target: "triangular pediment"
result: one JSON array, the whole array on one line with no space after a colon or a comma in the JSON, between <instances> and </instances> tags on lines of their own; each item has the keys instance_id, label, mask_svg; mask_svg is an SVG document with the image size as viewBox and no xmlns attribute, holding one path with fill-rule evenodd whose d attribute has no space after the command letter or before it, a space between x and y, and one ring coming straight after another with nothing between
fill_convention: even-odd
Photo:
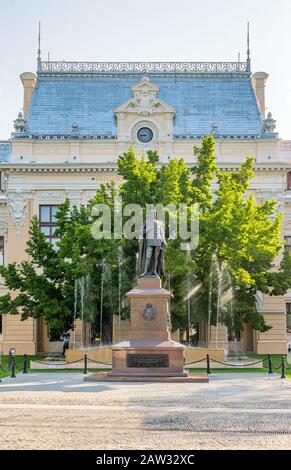
<instances>
[{"instance_id":1,"label":"triangular pediment","mask_svg":"<svg viewBox=\"0 0 291 470\"><path fill-rule=\"evenodd\" d=\"M175 114L176 110L175 109L156 97L157 92L159 91L159 87L153 83L149 81L148 77L143 77L141 81L137 84L132 86L131 89L134 96L119 106L114 110L115 114L122 113L133 113L145 115L148 114L164 113L168 113Z\"/></svg>"},{"instance_id":2,"label":"triangular pediment","mask_svg":"<svg viewBox=\"0 0 291 470\"><path fill-rule=\"evenodd\" d=\"M136 92L140 91L143 92L153 92L157 93L159 91L159 87L151 82L149 80L147 77L143 77L140 83L137 84L132 86L131 89L133 93Z\"/></svg>"}]
</instances>

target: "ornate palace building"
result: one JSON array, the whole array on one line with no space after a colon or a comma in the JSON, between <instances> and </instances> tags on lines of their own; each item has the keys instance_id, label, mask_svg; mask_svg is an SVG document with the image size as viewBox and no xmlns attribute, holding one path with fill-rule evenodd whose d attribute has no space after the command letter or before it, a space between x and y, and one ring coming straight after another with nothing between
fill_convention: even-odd
<instances>
[{"instance_id":1,"label":"ornate palace building","mask_svg":"<svg viewBox=\"0 0 291 470\"><path fill-rule=\"evenodd\" d=\"M174 157L184 158L190 166L194 163L193 146L199 144L204 135L211 133L215 136L218 166L225 171L237 168L249 154L255 157L255 174L250 189L258 201L278 199L278 209L284 211L284 236L291 249L291 141L282 141L275 131L276 123L269 112L266 117L265 87L268 76L265 72L251 73L249 54L246 62L200 63L192 62L142 63L54 62L41 60L39 54L37 74L26 72L20 76L23 87L23 110L14 122L15 131L9 140L0 142L1 191L0 196L0 263L19 262L27 257L25 250L31 217L35 214L39 216L41 227L48 240L54 243L55 212L58 206L67 196L74 205L86 204L100 183L121 180L117 174L117 157L132 145L140 155L149 149L156 150L164 163ZM291 291L284 297L257 296L257 307L273 328L265 334L254 331L247 325L240 336L242 350L263 353L286 353L289 327L291 333ZM56 344L50 342L46 326L41 319L36 321L31 319L21 322L19 316L0 316L0 349L6 354L11 347L16 347L18 354L52 350ZM220 346L227 344L227 335L224 327L219 327ZM1 295L7 291L2 282ZM205 341L201 327L201 342Z\"/></svg>"}]
</instances>

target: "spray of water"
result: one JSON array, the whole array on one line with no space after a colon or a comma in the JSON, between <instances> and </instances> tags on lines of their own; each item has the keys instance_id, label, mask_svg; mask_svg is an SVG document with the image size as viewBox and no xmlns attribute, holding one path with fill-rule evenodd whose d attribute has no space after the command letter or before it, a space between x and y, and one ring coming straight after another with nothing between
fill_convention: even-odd
<instances>
[{"instance_id":1,"label":"spray of water","mask_svg":"<svg viewBox=\"0 0 291 470\"><path fill-rule=\"evenodd\" d=\"M220 264L215 253L211 261L211 266L209 282L208 311L208 346L212 339L211 334L212 330L211 325L213 322L213 316L214 286L216 287L216 304L215 319L214 323L216 327L215 330L215 347L217 348L219 344L218 336L219 332L219 325L225 325L234 332L235 328L233 306L233 301L234 293L232 285L232 281L226 260Z\"/></svg>"},{"instance_id":2,"label":"spray of water","mask_svg":"<svg viewBox=\"0 0 291 470\"><path fill-rule=\"evenodd\" d=\"M122 275L123 255L123 250L121 246L119 246L118 253L118 341L122 340L121 339L121 317L122 297Z\"/></svg>"}]
</instances>

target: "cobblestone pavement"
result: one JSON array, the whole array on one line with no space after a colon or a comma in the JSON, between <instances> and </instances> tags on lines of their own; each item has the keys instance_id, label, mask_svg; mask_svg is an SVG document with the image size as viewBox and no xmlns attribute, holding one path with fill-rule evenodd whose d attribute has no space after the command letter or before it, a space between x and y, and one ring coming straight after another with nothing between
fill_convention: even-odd
<instances>
[{"instance_id":1,"label":"cobblestone pavement","mask_svg":"<svg viewBox=\"0 0 291 470\"><path fill-rule=\"evenodd\" d=\"M19 374L16 379L5 378L0 385L0 449L194 449L291 449L291 380L287 380L284 384L276 374L270 379L263 374L211 374L209 384L121 383L84 383L82 373L34 373L26 375Z\"/></svg>"}]
</instances>

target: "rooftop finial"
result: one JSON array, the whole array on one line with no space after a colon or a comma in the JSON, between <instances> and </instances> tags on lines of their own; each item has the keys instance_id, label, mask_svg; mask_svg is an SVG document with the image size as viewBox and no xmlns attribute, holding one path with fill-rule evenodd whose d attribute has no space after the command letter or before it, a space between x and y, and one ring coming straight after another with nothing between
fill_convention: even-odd
<instances>
[{"instance_id":1,"label":"rooftop finial","mask_svg":"<svg viewBox=\"0 0 291 470\"><path fill-rule=\"evenodd\" d=\"M38 67L38 71L40 70L41 54L41 47L40 49L41 43L41 23L39 20L38 41L38 53L37 57Z\"/></svg>"},{"instance_id":2,"label":"rooftop finial","mask_svg":"<svg viewBox=\"0 0 291 470\"><path fill-rule=\"evenodd\" d=\"M250 50L250 33L249 22L247 22L247 69L250 73L251 71L251 67Z\"/></svg>"}]
</instances>

